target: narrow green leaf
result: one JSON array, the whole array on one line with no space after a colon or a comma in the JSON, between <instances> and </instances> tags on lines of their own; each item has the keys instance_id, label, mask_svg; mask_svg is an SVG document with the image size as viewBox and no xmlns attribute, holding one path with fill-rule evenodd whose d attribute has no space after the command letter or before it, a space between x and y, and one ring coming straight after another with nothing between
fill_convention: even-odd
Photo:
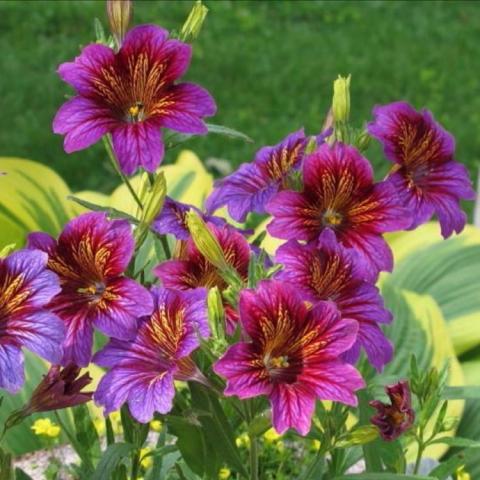
<instances>
[{"instance_id":1,"label":"narrow green leaf","mask_svg":"<svg viewBox=\"0 0 480 480\"><path fill-rule=\"evenodd\" d=\"M457 469L465 465L471 455L472 450L467 451L462 451L455 454L449 458L443 461L429 473L430 476L438 480L446 480L449 476L454 474ZM472 479L474 478L472 475Z\"/></svg>"},{"instance_id":2,"label":"narrow green leaf","mask_svg":"<svg viewBox=\"0 0 480 480\"><path fill-rule=\"evenodd\" d=\"M403 474L397 474L384 472L382 473L367 473L346 475L334 478L333 480L437 480L435 477L429 476L409 475Z\"/></svg>"},{"instance_id":3,"label":"narrow green leaf","mask_svg":"<svg viewBox=\"0 0 480 480\"><path fill-rule=\"evenodd\" d=\"M444 399L455 400L466 399L470 399L474 400L476 399L480 399L480 386L471 386L451 387L447 386L444 390L443 395L442 395Z\"/></svg>"},{"instance_id":4,"label":"narrow green leaf","mask_svg":"<svg viewBox=\"0 0 480 480\"><path fill-rule=\"evenodd\" d=\"M233 129L229 127L213 124L207 124L206 125L208 129L208 133L212 133L222 135L234 139L239 139L251 143L254 141L247 135L243 133Z\"/></svg>"},{"instance_id":5,"label":"narrow green leaf","mask_svg":"<svg viewBox=\"0 0 480 480\"><path fill-rule=\"evenodd\" d=\"M108 480L115 470L126 457L128 457L135 448L132 444L126 443L117 443L110 445L104 453L91 479L92 480Z\"/></svg>"},{"instance_id":6,"label":"narrow green leaf","mask_svg":"<svg viewBox=\"0 0 480 480\"><path fill-rule=\"evenodd\" d=\"M15 470L15 480L33 480L31 476L30 476L20 468L18 466Z\"/></svg>"},{"instance_id":7,"label":"narrow green leaf","mask_svg":"<svg viewBox=\"0 0 480 480\"><path fill-rule=\"evenodd\" d=\"M448 445L452 447L469 448L480 448L480 442L466 438L458 437L442 437L438 438L431 442L431 444L435 444L439 443Z\"/></svg>"},{"instance_id":8,"label":"narrow green leaf","mask_svg":"<svg viewBox=\"0 0 480 480\"><path fill-rule=\"evenodd\" d=\"M67 198L72 201L92 211L98 211L107 213L110 218L126 219L127 220L134 224L138 224L139 222L136 218L132 216L127 213L123 212L112 207L102 206L77 197L73 195L69 195Z\"/></svg>"},{"instance_id":9,"label":"narrow green leaf","mask_svg":"<svg viewBox=\"0 0 480 480\"><path fill-rule=\"evenodd\" d=\"M79 443L88 453L90 460L94 457L99 457L100 453L100 449L99 438L96 429L92 420L87 405L80 405L73 408L73 416L76 433L76 437Z\"/></svg>"}]
</instances>

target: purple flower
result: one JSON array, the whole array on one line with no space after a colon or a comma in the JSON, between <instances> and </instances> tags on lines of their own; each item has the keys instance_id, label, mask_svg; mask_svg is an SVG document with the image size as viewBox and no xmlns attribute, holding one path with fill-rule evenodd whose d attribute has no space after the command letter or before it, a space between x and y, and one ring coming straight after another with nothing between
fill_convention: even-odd
<instances>
[{"instance_id":1,"label":"purple flower","mask_svg":"<svg viewBox=\"0 0 480 480\"><path fill-rule=\"evenodd\" d=\"M397 102L382 106L376 106L373 112L376 120L368 125L368 132L383 144L385 156L395 164L387 180L396 190L401 199L413 216L408 229L412 229L429 220L436 213L440 222L442 235L447 239L453 232L460 233L466 222L466 216L460 207L460 199L473 200L475 196L466 168L454 160L455 142L453 136L435 121L431 113L425 110L418 112L406 102Z\"/></svg>"},{"instance_id":2,"label":"purple flower","mask_svg":"<svg viewBox=\"0 0 480 480\"><path fill-rule=\"evenodd\" d=\"M272 407L272 423L279 434L293 427L303 436L309 432L316 399L336 401L355 406L358 402L354 392L365 385L357 369L342 360L341 355L355 343L358 326L355 321L342 318L332 302L319 302L309 311L303 301L296 293L296 287L270 280L261 282L256 290L242 290L240 297L240 321L251 341L233 344L214 366L215 372L227 379L226 396L235 395L243 399L264 395L268 396Z\"/></svg>"},{"instance_id":3,"label":"purple flower","mask_svg":"<svg viewBox=\"0 0 480 480\"><path fill-rule=\"evenodd\" d=\"M63 366L72 363L85 367L90 361L93 337L93 325L103 333L114 338L132 339L137 331L137 318L151 313L153 306L149 292L139 284L123 275L133 255L134 241L129 223L123 220L108 221L105 214L96 212L84 214L70 221L65 227L57 241L45 233L31 233L28 240L29 246L45 251L49 255L48 268L59 275L62 290L49 304L49 308L63 320L67 330L64 346Z\"/></svg>"},{"instance_id":4,"label":"purple flower","mask_svg":"<svg viewBox=\"0 0 480 480\"><path fill-rule=\"evenodd\" d=\"M53 132L65 135L64 147L67 153L87 148L108 133L112 133L113 147L121 168L125 174L132 175L139 167L154 172L164 157L164 146L160 129L167 128L184 133L205 134L208 130L201 118L213 115L216 110L215 103L207 91L193 83L173 83L187 71L191 57L191 47L181 41L168 38L168 32L154 25L142 25L134 28L128 32L118 53L103 45L97 44L88 45L74 61L61 64L58 71L61 78L75 88L77 95L65 103L57 113L53 123Z\"/></svg>"},{"instance_id":5,"label":"purple flower","mask_svg":"<svg viewBox=\"0 0 480 480\"><path fill-rule=\"evenodd\" d=\"M154 269L154 273L159 277L165 287L174 289L185 290L200 287L212 288L217 286L221 292L225 290L228 286L215 265L209 262L199 251L191 237L189 238L179 251L178 258L163 262ZM217 240L223 252L227 263L237 272L241 279L246 280L248 276L248 271L251 252L250 246L243 236L233 228L227 225L218 227L210 223L208 227ZM227 320L226 330L229 335L235 330L238 319L237 312L225 302L224 306Z\"/></svg>"},{"instance_id":6,"label":"purple flower","mask_svg":"<svg viewBox=\"0 0 480 480\"><path fill-rule=\"evenodd\" d=\"M24 382L23 356L22 347L27 348L52 363L58 363L62 357L62 345L65 335L65 330L62 322L57 316L46 309L47 305L60 290L59 282L57 276L46 269L48 257L41 251L22 250L13 253L5 258L0 258L0 387L12 393L17 392L22 386Z\"/></svg>"},{"instance_id":7,"label":"purple flower","mask_svg":"<svg viewBox=\"0 0 480 480\"><path fill-rule=\"evenodd\" d=\"M223 205L227 205L230 216L240 222L244 222L248 212L265 213L265 205L283 186L284 182L292 171L300 166L308 140L305 136L303 129L289 135L280 143L274 146L263 147L257 153L253 163L243 163L238 170L223 179L216 182L214 190L206 202L207 213L212 213Z\"/></svg>"},{"instance_id":8,"label":"purple flower","mask_svg":"<svg viewBox=\"0 0 480 480\"><path fill-rule=\"evenodd\" d=\"M267 212L273 216L273 220L267 227L270 234L278 238L311 241L317 241L324 230L329 229L334 232L340 243L349 248L355 248L366 263L369 279L375 279L379 271L393 269L393 260L391 250L382 236L383 233L402 229L409 225L410 219L400 202L391 184L384 182L374 183L371 165L355 148L337 142L332 147L326 144L321 145L315 152L305 158L303 168L304 188L302 192L286 191L279 192L267 206Z\"/></svg>"},{"instance_id":9,"label":"purple flower","mask_svg":"<svg viewBox=\"0 0 480 480\"><path fill-rule=\"evenodd\" d=\"M209 333L207 314L206 293L205 289L197 289L185 292L177 292L173 290L155 287L152 291L154 302L153 314L141 320L136 337L131 341L111 340L107 346L95 355L94 362L101 366L111 368L101 380L94 396L96 403L103 406L106 414L119 409L126 401L133 417L140 422L145 423L151 420L155 412L165 414L171 410L175 392L174 379L204 381L203 377L191 359L190 354L199 347L200 337L207 337Z\"/></svg>"},{"instance_id":10,"label":"purple flower","mask_svg":"<svg viewBox=\"0 0 480 480\"><path fill-rule=\"evenodd\" d=\"M415 418L415 414L411 404L411 396L408 381L401 381L396 384L384 387L390 399L391 404L386 404L377 400L371 401L369 404L377 410L377 414L371 418L371 422L378 427L381 437L388 442L394 440L411 427Z\"/></svg>"},{"instance_id":11,"label":"purple flower","mask_svg":"<svg viewBox=\"0 0 480 480\"><path fill-rule=\"evenodd\" d=\"M392 345L383 333L379 323L389 323L392 317L389 311L384 308L383 301L376 286L364 280L367 275L365 264L354 250L347 249L338 243L333 232L328 229L321 234L319 243L303 245L292 239L276 251L276 262L283 265L283 270L277 274L276 278L282 281L292 283L305 300L314 304L319 301L333 301L343 317L356 320L360 326L356 341L344 355L344 359L354 364L358 359L360 348L364 348L370 362L379 371L391 360L393 353Z\"/></svg>"}]
</instances>

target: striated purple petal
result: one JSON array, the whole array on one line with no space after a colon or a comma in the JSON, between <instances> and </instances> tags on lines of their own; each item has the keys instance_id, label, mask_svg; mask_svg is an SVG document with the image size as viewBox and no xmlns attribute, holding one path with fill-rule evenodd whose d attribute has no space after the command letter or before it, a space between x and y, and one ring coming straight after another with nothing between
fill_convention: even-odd
<instances>
[{"instance_id":1,"label":"striated purple petal","mask_svg":"<svg viewBox=\"0 0 480 480\"><path fill-rule=\"evenodd\" d=\"M4 344L0 341L0 388L2 388L13 394L18 392L24 383L24 365L23 355L20 348L15 345L9 344Z\"/></svg>"},{"instance_id":2,"label":"striated purple petal","mask_svg":"<svg viewBox=\"0 0 480 480\"><path fill-rule=\"evenodd\" d=\"M101 139L107 133L114 129L119 122L112 115L109 109L102 106L92 100L83 97L77 96L64 103L55 116L53 123L53 129L54 133L65 135L64 146L66 152L70 153L87 148Z\"/></svg>"},{"instance_id":3,"label":"striated purple petal","mask_svg":"<svg viewBox=\"0 0 480 480\"><path fill-rule=\"evenodd\" d=\"M86 318L87 312L81 310L75 315L70 316L64 320L66 327L66 337L63 345L64 353L61 365L75 364L81 367L86 367L90 363L93 340L93 330L91 322Z\"/></svg>"},{"instance_id":4,"label":"striated purple petal","mask_svg":"<svg viewBox=\"0 0 480 480\"><path fill-rule=\"evenodd\" d=\"M201 117L214 115L216 111L216 106L214 101L208 91L197 85L189 83L183 83L169 87L155 108L155 115L159 117L160 126L184 133L197 134L205 134L208 130Z\"/></svg>"},{"instance_id":5,"label":"striated purple petal","mask_svg":"<svg viewBox=\"0 0 480 480\"><path fill-rule=\"evenodd\" d=\"M157 123L149 120L142 122L120 125L113 130L112 135L114 150L119 162L121 170L127 175L132 175L140 166L150 172L154 172L164 158L164 146L159 127Z\"/></svg>"},{"instance_id":6,"label":"striated purple petal","mask_svg":"<svg viewBox=\"0 0 480 480\"><path fill-rule=\"evenodd\" d=\"M55 239L48 234L43 232L34 232L27 235L27 248L32 249L37 249L48 254L49 256L53 252L55 248L57 243Z\"/></svg>"}]
</instances>

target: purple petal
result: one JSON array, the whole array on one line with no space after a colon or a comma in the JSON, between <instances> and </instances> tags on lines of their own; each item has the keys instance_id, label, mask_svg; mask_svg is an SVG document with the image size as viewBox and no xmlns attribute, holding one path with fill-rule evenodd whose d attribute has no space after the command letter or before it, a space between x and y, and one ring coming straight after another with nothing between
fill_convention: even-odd
<instances>
[{"instance_id":1,"label":"purple petal","mask_svg":"<svg viewBox=\"0 0 480 480\"><path fill-rule=\"evenodd\" d=\"M167 234L171 234L180 240L187 240L190 238L190 234L186 224L186 213L193 209L196 210L194 206L186 204L176 201L169 197L166 197L162 210L153 223L152 226L156 232L163 235Z\"/></svg>"},{"instance_id":2,"label":"purple petal","mask_svg":"<svg viewBox=\"0 0 480 480\"><path fill-rule=\"evenodd\" d=\"M53 123L53 129L54 133L65 135L64 146L66 152L69 153L87 148L96 142L118 125L118 120L114 119L109 109L98 104L94 101L86 98L77 96L64 103L55 116Z\"/></svg>"},{"instance_id":3,"label":"purple petal","mask_svg":"<svg viewBox=\"0 0 480 480\"><path fill-rule=\"evenodd\" d=\"M150 172L154 172L164 158L164 146L158 124L155 122L146 120L142 122L120 125L113 130L112 135L114 150L119 162L122 171L127 175L132 175L140 166Z\"/></svg>"},{"instance_id":4,"label":"purple petal","mask_svg":"<svg viewBox=\"0 0 480 480\"><path fill-rule=\"evenodd\" d=\"M280 435L290 428L294 428L301 435L306 436L310 430L312 417L315 409L315 394L306 386L297 383L295 384L282 384L275 387L269 397L272 405L272 422L275 429Z\"/></svg>"},{"instance_id":5,"label":"purple petal","mask_svg":"<svg viewBox=\"0 0 480 480\"><path fill-rule=\"evenodd\" d=\"M54 252L57 243L55 239L48 234L41 232L33 232L28 235L27 240L27 248L32 249L37 249L50 255Z\"/></svg>"},{"instance_id":6,"label":"purple petal","mask_svg":"<svg viewBox=\"0 0 480 480\"><path fill-rule=\"evenodd\" d=\"M0 388L2 388L13 394L18 392L23 385L24 381L24 376L23 355L20 348L14 345L8 344L4 344L0 341Z\"/></svg>"},{"instance_id":7,"label":"purple petal","mask_svg":"<svg viewBox=\"0 0 480 480\"><path fill-rule=\"evenodd\" d=\"M160 126L184 133L197 134L204 134L208 131L206 126L202 120L202 117L215 115L216 107L214 100L206 90L198 85L187 83L170 86L162 98L159 103L155 108L154 115L159 117Z\"/></svg>"},{"instance_id":8,"label":"purple petal","mask_svg":"<svg viewBox=\"0 0 480 480\"><path fill-rule=\"evenodd\" d=\"M63 345L64 353L61 365L67 365L72 363L82 367L88 366L91 358L93 339L93 330L91 322L87 318L87 312L80 310L77 314L66 319L62 317L66 325L66 337Z\"/></svg>"},{"instance_id":9,"label":"purple petal","mask_svg":"<svg viewBox=\"0 0 480 480\"><path fill-rule=\"evenodd\" d=\"M271 385L264 375L264 368L257 366L257 357L253 349L251 344L243 343L238 343L229 347L225 354L216 362L213 368L216 373L224 377L227 381L227 386L224 392L225 396L230 396L235 395L242 399L254 397L260 395L268 395L271 391Z\"/></svg>"}]
</instances>

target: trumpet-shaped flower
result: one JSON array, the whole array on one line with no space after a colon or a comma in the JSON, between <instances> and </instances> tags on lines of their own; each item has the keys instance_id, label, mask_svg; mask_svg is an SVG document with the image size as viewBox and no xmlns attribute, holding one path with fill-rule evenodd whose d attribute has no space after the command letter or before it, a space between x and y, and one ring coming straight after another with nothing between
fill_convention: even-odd
<instances>
[{"instance_id":1,"label":"trumpet-shaped flower","mask_svg":"<svg viewBox=\"0 0 480 480\"><path fill-rule=\"evenodd\" d=\"M393 187L387 182L374 183L371 165L355 148L337 142L331 147L325 143L305 159L303 169L304 188L302 192L286 191L279 192L267 206L267 210L274 218L267 228L271 235L279 238L312 241L317 241L324 230L329 229L333 231L340 242L346 247L355 248L367 264L369 276L373 280L381 270L391 271L393 264L392 253L382 236L383 233L402 229L409 225L410 219L397 196Z\"/></svg>"},{"instance_id":2,"label":"trumpet-shaped flower","mask_svg":"<svg viewBox=\"0 0 480 480\"><path fill-rule=\"evenodd\" d=\"M377 410L377 414L371 418L371 422L378 427L381 437L388 442L394 440L411 427L415 418L415 413L412 407L410 389L407 381L401 381L393 385L386 386L385 390L390 400L391 404L386 404L378 400L371 401L369 404Z\"/></svg>"},{"instance_id":3,"label":"trumpet-shaped flower","mask_svg":"<svg viewBox=\"0 0 480 480\"><path fill-rule=\"evenodd\" d=\"M453 136L437 123L430 112L426 110L418 112L406 102L396 102L383 106L376 106L373 112L376 119L368 126L369 133L383 144L385 156L395 164L388 178L388 182L394 186L406 207L412 212L411 229L429 220L436 213L440 222L442 235L446 238L454 232L458 233L464 228L466 217L459 204L461 199L474 199L475 195L466 168L454 160L455 142Z\"/></svg>"},{"instance_id":4,"label":"trumpet-shaped flower","mask_svg":"<svg viewBox=\"0 0 480 480\"><path fill-rule=\"evenodd\" d=\"M86 148L95 143L107 133L111 133L114 150L122 170L127 175L133 174L139 166L151 172L156 170L164 156L164 146L160 129L167 128L184 133L205 134L208 130L201 118L213 115L216 109L214 101L206 90L192 83L175 83L187 70L191 57L191 47L181 41L168 38L168 32L153 25L143 25L134 28L128 32L118 53L101 44L88 45L73 62L62 63L58 70L60 77L76 89L77 94L63 105L56 115L53 124L53 132L65 135L64 148L69 153Z\"/></svg>"},{"instance_id":5,"label":"trumpet-shaped flower","mask_svg":"<svg viewBox=\"0 0 480 480\"><path fill-rule=\"evenodd\" d=\"M65 335L65 330L62 322L57 316L46 309L47 305L55 295L60 292L58 277L46 269L48 257L45 253L38 251L21 250L10 254L5 258L0 258L0 387L12 393L17 392L24 384L23 354L21 348L25 347L49 361L57 364L62 358L62 345Z\"/></svg>"},{"instance_id":6,"label":"trumpet-shaped flower","mask_svg":"<svg viewBox=\"0 0 480 480\"><path fill-rule=\"evenodd\" d=\"M206 202L207 213L211 213L226 204L231 217L240 222L244 221L249 212L265 213L265 205L282 187L285 180L292 171L300 166L308 140L302 129L289 135L277 145L264 147L257 152L253 163L243 163L238 170L223 179L216 182L214 190Z\"/></svg>"},{"instance_id":7,"label":"trumpet-shaped flower","mask_svg":"<svg viewBox=\"0 0 480 480\"><path fill-rule=\"evenodd\" d=\"M319 301L334 301L342 316L357 321L359 326L357 339L349 351L343 355L346 360L354 364L357 360L362 346L364 348L370 362L378 371L391 360L393 352L392 345L382 331L379 324L391 322L392 316L384 307L382 299L377 288L369 282L365 281L365 265L354 250L348 249L339 244L331 230L325 230L321 235L319 243L303 245L292 240L281 246L276 253L276 262L283 265L283 270L276 275L280 281L292 283L306 300L314 304Z\"/></svg>"},{"instance_id":8,"label":"trumpet-shaped flower","mask_svg":"<svg viewBox=\"0 0 480 480\"><path fill-rule=\"evenodd\" d=\"M279 434L292 427L305 436L309 431L316 399L336 401L351 405L358 404L354 392L364 386L361 376L353 366L343 361L340 356L354 344L358 328L357 322L342 318L332 302L319 302L309 311L301 297L297 296L296 288L288 284L269 280L260 282L257 290L243 290L240 295L240 321L250 340L232 345L214 367L215 372L227 379L226 396L235 395L243 399L266 394L271 402L273 426Z\"/></svg>"},{"instance_id":9,"label":"trumpet-shaped flower","mask_svg":"<svg viewBox=\"0 0 480 480\"><path fill-rule=\"evenodd\" d=\"M96 402L104 407L106 415L118 409L127 401L132 416L142 423L151 421L155 412L165 414L171 410L173 398L175 393L174 380L202 379L200 372L190 358L190 354L200 345L200 337L207 337L209 333L207 314L206 293L205 289L197 289L185 292L179 292L163 288L153 288L154 309L152 315L141 319L137 335L132 341L111 340L106 347L95 355L94 362L110 369L103 377L94 396Z\"/></svg>"},{"instance_id":10,"label":"trumpet-shaped flower","mask_svg":"<svg viewBox=\"0 0 480 480\"><path fill-rule=\"evenodd\" d=\"M175 289L185 290L200 287L212 288L217 287L221 291L227 288L227 284L221 275L217 267L211 263L200 253L193 240L189 238L181 250L178 259L165 261L154 269L155 274L159 277L165 287ZM208 227L218 242L227 264L235 270L243 280L248 277L248 268L251 252L250 245L240 233L231 227L227 226L217 227L209 222ZM232 334L238 319L237 311L225 304L227 319L227 332Z\"/></svg>"},{"instance_id":11,"label":"trumpet-shaped flower","mask_svg":"<svg viewBox=\"0 0 480 480\"><path fill-rule=\"evenodd\" d=\"M109 221L104 213L93 212L81 215L67 224L57 241L45 233L34 233L29 236L29 246L42 250L49 254L48 267L59 276L62 290L49 304L49 308L63 320L67 328L62 364L67 365L71 363L85 367L90 362L94 325L103 333L114 338L129 339L134 337L137 327L137 318L150 314L153 306L151 297L148 291L133 280L122 276L133 254L134 241L128 221L119 220Z\"/></svg>"}]
</instances>

